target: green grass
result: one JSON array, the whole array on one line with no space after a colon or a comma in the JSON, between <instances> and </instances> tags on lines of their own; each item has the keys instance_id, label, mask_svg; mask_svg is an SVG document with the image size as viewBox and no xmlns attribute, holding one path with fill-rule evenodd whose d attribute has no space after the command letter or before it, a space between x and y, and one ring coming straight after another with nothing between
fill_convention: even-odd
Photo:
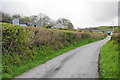
<instances>
[{"instance_id":1,"label":"green grass","mask_svg":"<svg viewBox=\"0 0 120 80\"><path fill-rule=\"evenodd\" d=\"M97 27L95 28L102 29L109 30L113 30L113 27L111 26L99 26L101 27ZM120 26L114 26L115 33L116 31L117 33L120 32L119 30Z\"/></svg>"},{"instance_id":2,"label":"green grass","mask_svg":"<svg viewBox=\"0 0 120 80\"><path fill-rule=\"evenodd\" d=\"M101 39L104 39L102 38L98 39L94 40L96 39L90 39L82 40L78 42L74 42L73 44L70 44L60 49L56 50L54 50L50 49L41 51L36 49L36 53L40 53L32 60L28 60L25 62L23 63L25 64L17 65L11 65L10 68L12 72L10 73L12 74L7 73L3 73L2 76L2 78L14 78L14 77L19 75L29 70L34 67L44 63L49 60L57 56L59 56L59 55L64 53L68 51L83 45L93 42L97 41ZM43 56L40 55L42 54L46 54L46 57L45 55ZM36 46L35 48L37 48Z\"/></svg>"},{"instance_id":3,"label":"green grass","mask_svg":"<svg viewBox=\"0 0 120 80\"><path fill-rule=\"evenodd\" d=\"M2 53L0 49L0 80L1 80L2 76L1 77L2 73Z\"/></svg>"},{"instance_id":4,"label":"green grass","mask_svg":"<svg viewBox=\"0 0 120 80\"><path fill-rule=\"evenodd\" d=\"M101 26L96 28L103 29L108 29L112 30L114 28L111 26ZM114 26L115 29L118 29L120 26Z\"/></svg>"},{"instance_id":5,"label":"green grass","mask_svg":"<svg viewBox=\"0 0 120 80\"><path fill-rule=\"evenodd\" d=\"M99 68L100 78L120 78L119 73L118 64L119 58L118 57L118 53L119 49L118 48L118 43L114 40L110 40L112 41L106 42L108 43L104 45L101 49L100 53L100 57Z\"/></svg>"}]
</instances>

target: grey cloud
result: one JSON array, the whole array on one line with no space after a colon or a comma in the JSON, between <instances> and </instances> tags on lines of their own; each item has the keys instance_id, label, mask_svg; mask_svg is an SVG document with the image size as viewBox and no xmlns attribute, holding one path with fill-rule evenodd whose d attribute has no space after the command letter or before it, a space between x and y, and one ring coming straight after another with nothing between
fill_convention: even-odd
<instances>
[{"instance_id":1,"label":"grey cloud","mask_svg":"<svg viewBox=\"0 0 120 80\"><path fill-rule=\"evenodd\" d=\"M119 0L118 7L118 24L120 27L120 2Z\"/></svg>"},{"instance_id":2,"label":"grey cloud","mask_svg":"<svg viewBox=\"0 0 120 80\"><path fill-rule=\"evenodd\" d=\"M98 21L102 22L111 20L116 17L118 16L118 3L116 2L97 2L92 5L94 6L93 9L94 14L93 12L93 17L95 21Z\"/></svg>"}]
</instances>

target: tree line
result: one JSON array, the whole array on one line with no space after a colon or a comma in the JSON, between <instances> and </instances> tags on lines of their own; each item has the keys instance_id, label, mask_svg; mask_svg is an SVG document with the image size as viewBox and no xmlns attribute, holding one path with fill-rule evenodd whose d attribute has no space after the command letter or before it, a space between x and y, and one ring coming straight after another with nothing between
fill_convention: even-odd
<instances>
[{"instance_id":1,"label":"tree line","mask_svg":"<svg viewBox=\"0 0 120 80\"><path fill-rule=\"evenodd\" d=\"M67 19L63 18L60 18L57 20L56 21L51 19L50 17L45 14L39 13L41 14L28 16L23 16L19 14L17 14L11 15L2 11L0 11L0 22L11 23L12 23L12 20L16 18L22 20L22 21L26 21L32 24L33 25L27 25L29 26L36 25L34 26L49 28L60 28L73 29L74 27L71 21Z\"/></svg>"}]
</instances>

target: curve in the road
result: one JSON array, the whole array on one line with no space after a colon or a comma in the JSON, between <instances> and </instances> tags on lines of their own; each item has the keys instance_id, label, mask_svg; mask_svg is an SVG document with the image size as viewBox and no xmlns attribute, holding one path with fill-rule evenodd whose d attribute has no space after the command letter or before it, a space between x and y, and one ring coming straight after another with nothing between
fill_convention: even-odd
<instances>
[{"instance_id":1,"label":"curve in the road","mask_svg":"<svg viewBox=\"0 0 120 80\"><path fill-rule=\"evenodd\" d=\"M98 69L98 65L99 53L101 47L109 40L110 40L110 37L108 37L103 40L99 41L89 44L82 46L78 48L74 49L59 56L50 60L44 64L42 64L28 71L21 75L16 77L17 78L95 78L99 77Z\"/></svg>"}]
</instances>

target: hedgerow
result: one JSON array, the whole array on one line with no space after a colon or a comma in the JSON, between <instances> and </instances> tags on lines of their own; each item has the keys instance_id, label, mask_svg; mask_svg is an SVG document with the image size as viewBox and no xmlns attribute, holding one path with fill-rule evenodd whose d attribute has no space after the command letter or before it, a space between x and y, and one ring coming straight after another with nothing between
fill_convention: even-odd
<instances>
[{"instance_id":1,"label":"hedgerow","mask_svg":"<svg viewBox=\"0 0 120 80\"><path fill-rule=\"evenodd\" d=\"M25 62L27 61L31 61L35 59L36 57L36 56L40 55L41 60L42 58L43 57L49 57L50 54L55 55L50 51L53 50L58 50L67 46L70 44L77 42L79 42L88 39L99 39L106 36L105 34L97 33L84 33L80 32L66 31L57 30L53 29L49 29L36 27L23 27L16 25L9 24L5 23L1 23L2 27L3 36L2 43L2 63L3 71L2 69L3 77L7 78L12 76L8 75L10 76L6 75L9 74L16 75L12 69L13 66L15 65L19 66L19 65L27 63ZM44 53L45 50L49 51L49 53Z\"/></svg>"}]
</instances>

